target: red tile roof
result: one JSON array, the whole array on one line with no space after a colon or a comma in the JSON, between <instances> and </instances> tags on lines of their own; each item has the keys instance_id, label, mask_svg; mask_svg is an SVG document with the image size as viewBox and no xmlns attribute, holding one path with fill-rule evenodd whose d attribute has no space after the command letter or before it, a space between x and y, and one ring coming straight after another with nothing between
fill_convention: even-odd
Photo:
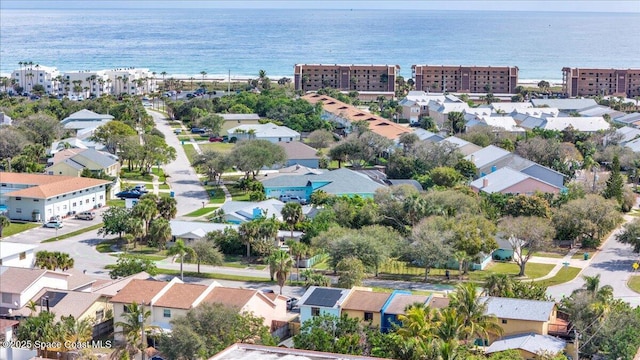
<instances>
[{"instance_id":1,"label":"red tile roof","mask_svg":"<svg viewBox=\"0 0 640 360\"><path fill-rule=\"evenodd\" d=\"M168 283L163 281L145 280L134 279L130 282L115 295L111 299L110 301L116 303L121 303L130 304L134 302L139 304L142 303L149 304L152 298L158 294Z\"/></svg>"},{"instance_id":2,"label":"red tile roof","mask_svg":"<svg viewBox=\"0 0 640 360\"><path fill-rule=\"evenodd\" d=\"M110 183L110 181L80 177L22 173L16 173L0 172L0 183L30 185L31 187L6 193L8 196L17 197L15 196L30 198L45 199L60 195L91 188Z\"/></svg>"}]
</instances>

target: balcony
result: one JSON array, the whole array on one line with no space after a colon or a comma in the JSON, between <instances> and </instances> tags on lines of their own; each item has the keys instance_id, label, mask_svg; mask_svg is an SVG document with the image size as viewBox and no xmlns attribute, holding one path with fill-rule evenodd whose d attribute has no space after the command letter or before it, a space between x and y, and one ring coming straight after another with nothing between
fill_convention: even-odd
<instances>
[{"instance_id":1,"label":"balcony","mask_svg":"<svg viewBox=\"0 0 640 360\"><path fill-rule=\"evenodd\" d=\"M552 336L556 336L564 338L569 338L572 326L569 321L558 318L556 320L548 325L548 335Z\"/></svg>"}]
</instances>

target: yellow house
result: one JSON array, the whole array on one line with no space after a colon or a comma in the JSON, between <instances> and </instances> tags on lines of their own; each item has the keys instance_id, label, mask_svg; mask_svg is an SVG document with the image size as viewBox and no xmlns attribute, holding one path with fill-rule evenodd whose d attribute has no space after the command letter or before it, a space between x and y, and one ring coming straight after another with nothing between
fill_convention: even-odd
<instances>
[{"instance_id":1,"label":"yellow house","mask_svg":"<svg viewBox=\"0 0 640 360\"><path fill-rule=\"evenodd\" d=\"M567 323L563 320L557 318L557 308L555 302L495 297L484 298L486 302L487 308L486 313L495 315L498 319L498 323L504 329L504 336L515 334L528 333L534 333L544 335L552 334L559 335L567 330Z\"/></svg>"},{"instance_id":2,"label":"yellow house","mask_svg":"<svg viewBox=\"0 0 640 360\"><path fill-rule=\"evenodd\" d=\"M95 173L100 172L113 177L118 177L120 169L120 164L116 156L104 152L100 152L93 149L88 149L70 148L56 153L53 157L48 160L49 165L45 170L47 174L52 175L79 176L85 168Z\"/></svg>"},{"instance_id":3,"label":"yellow house","mask_svg":"<svg viewBox=\"0 0 640 360\"><path fill-rule=\"evenodd\" d=\"M381 313L383 307L389 298L391 294L387 293L374 292L370 290L353 290L341 307L342 309L342 314L346 314L350 317L359 319L364 322L369 323L378 328L381 326Z\"/></svg>"}]
</instances>

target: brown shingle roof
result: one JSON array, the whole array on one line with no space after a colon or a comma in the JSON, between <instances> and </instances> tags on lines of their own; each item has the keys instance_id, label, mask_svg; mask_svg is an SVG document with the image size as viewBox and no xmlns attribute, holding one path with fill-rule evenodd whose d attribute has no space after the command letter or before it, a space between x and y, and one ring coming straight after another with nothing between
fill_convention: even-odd
<instances>
[{"instance_id":1,"label":"brown shingle roof","mask_svg":"<svg viewBox=\"0 0 640 360\"><path fill-rule=\"evenodd\" d=\"M8 267L0 267L0 292L7 293L21 294L33 284L37 280L45 274L46 274L48 270L40 269L33 269L12 267Z\"/></svg>"},{"instance_id":2,"label":"brown shingle roof","mask_svg":"<svg viewBox=\"0 0 640 360\"><path fill-rule=\"evenodd\" d=\"M432 308L442 309L447 307L449 305L450 299L451 298L439 297L434 296L431 300L428 305Z\"/></svg>"},{"instance_id":3,"label":"brown shingle roof","mask_svg":"<svg viewBox=\"0 0 640 360\"><path fill-rule=\"evenodd\" d=\"M0 319L0 332L1 330L4 334L4 329L15 326L15 325L19 324L19 321L14 320Z\"/></svg>"},{"instance_id":4,"label":"brown shingle roof","mask_svg":"<svg viewBox=\"0 0 640 360\"><path fill-rule=\"evenodd\" d=\"M118 292L115 296L111 298L111 302L129 304L135 302L148 304L154 296L156 296L164 287L168 285L167 282L150 280L144 280L134 279Z\"/></svg>"},{"instance_id":5,"label":"brown shingle roof","mask_svg":"<svg viewBox=\"0 0 640 360\"><path fill-rule=\"evenodd\" d=\"M60 320L61 316L66 316L73 315L76 319L83 315L96 301L99 301L102 295L95 293L76 291L63 290L48 288L44 288L31 299L37 304L40 304L40 299L48 292L62 293L67 294L53 306L50 307L50 311L55 314L56 321ZM14 312L15 315L29 316L31 312L26 306ZM41 311L41 306L36 306L36 315Z\"/></svg>"},{"instance_id":6,"label":"brown shingle roof","mask_svg":"<svg viewBox=\"0 0 640 360\"><path fill-rule=\"evenodd\" d=\"M391 294L387 293L375 292L369 291L355 290L351 294L346 301L342 306L343 309L350 310L357 310L369 312L380 312L383 306Z\"/></svg>"},{"instance_id":7,"label":"brown shingle roof","mask_svg":"<svg viewBox=\"0 0 640 360\"><path fill-rule=\"evenodd\" d=\"M258 290L243 289L239 289L224 287L215 287L205 298L202 302L215 303L219 303L230 307L234 307L240 309L244 307L253 297L258 295Z\"/></svg>"},{"instance_id":8,"label":"brown shingle roof","mask_svg":"<svg viewBox=\"0 0 640 360\"><path fill-rule=\"evenodd\" d=\"M6 193L8 195L13 197L17 196L30 198L45 199L75 191L82 190L109 183L109 181L89 178L67 176L36 174L0 172L0 183L5 183L31 185L31 187Z\"/></svg>"},{"instance_id":9,"label":"brown shingle roof","mask_svg":"<svg viewBox=\"0 0 640 360\"><path fill-rule=\"evenodd\" d=\"M316 159L320 158L316 155L318 150L298 141L294 142L281 142L275 143L279 146L283 148L285 152L288 159Z\"/></svg>"},{"instance_id":10,"label":"brown shingle roof","mask_svg":"<svg viewBox=\"0 0 640 360\"><path fill-rule=\"evenodd\" d=\"M382 117L372 114L365 115L360 109L327 96L320 97L316 94L310 93L301 97L312 104L322 102L324 111L334 114L348 120L353 121L362 120L363 115L369 117L365 120L369 123L369 128L372 132L392 140L395 140L405 133L411 133L413 130L409 128L392 122Z\"/></svg>"},{"instance_id":11,"label":"brown shingle roof","mask_svg":"<svg viewBox=\"0 0 640 360\"><path fill-rule=\"evenodd\" d=\"M207 289L207 286L195 284L184 284L176 283L155 302L154 306L157 306L180 309L190 309L195 300Z\"/></svg>"},{"instance_id":12,"label":"brown shingle roof","mask_svg":"<svg viewBox=\"0 0 640 360\"><path fill-rule=\"evenodd\" d=\"M428 300L429 296L420 295L396 294L387 307L385 311L386 314L394 314L396 315L405 313L405 309L406 307L415 303L420 303L424 304Z\"/></svg>"}]
</instances>

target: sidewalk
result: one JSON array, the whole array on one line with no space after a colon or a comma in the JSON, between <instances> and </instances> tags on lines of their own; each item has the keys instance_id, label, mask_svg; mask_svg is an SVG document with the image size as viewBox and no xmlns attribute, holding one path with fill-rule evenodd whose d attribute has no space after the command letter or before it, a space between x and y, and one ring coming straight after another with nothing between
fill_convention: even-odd
<instances>
[{"instance_id":1,"label":"sidewalk","mask_svg":"<svg viewBox=\"0 0 640 360\"><path fill-rule=\"evenodd\" d=\"M576 248L572 248L567 255L560 259L556 258L552 258L538 257L532 256L529 261L535 263L542 263L551 264L556 263L555 267L546 275L540 278L532 279L532 281L539 281L548 279L554 277L565 266L571 266L581 268L586 268L591 261L593 257L592 256L587 260L575 259L571 258L582 249Z\"/></svg>"}]
</instances>

